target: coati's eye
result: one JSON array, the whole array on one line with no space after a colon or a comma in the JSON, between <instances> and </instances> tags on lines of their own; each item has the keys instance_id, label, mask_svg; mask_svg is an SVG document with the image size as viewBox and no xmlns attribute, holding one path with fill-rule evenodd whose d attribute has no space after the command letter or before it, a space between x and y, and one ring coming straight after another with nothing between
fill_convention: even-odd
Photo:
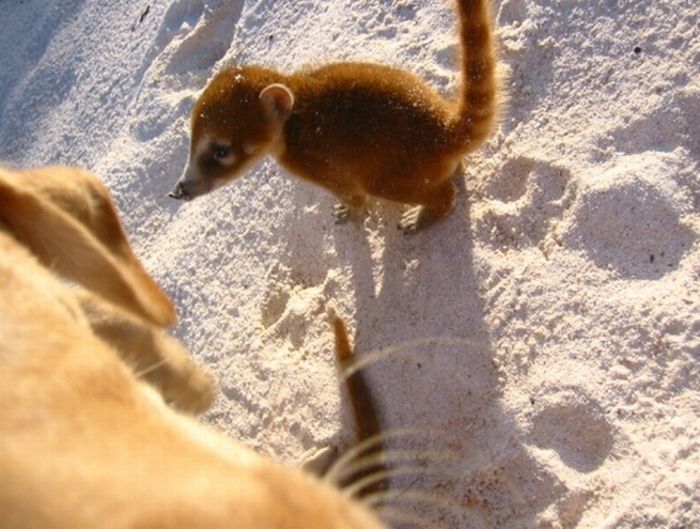
<instances>
[{"instance_id":1,"label":"coati's eye","mask_svg":"<svg viewBox=\"0 0 700 529\"><path fill-rule=\"evenodd\" d=\"M213 157L218 160L221 160L227 157L231 154L231 148L226 146L220 145L215 145L213 152Z\"/></svg>"}]
</instances>

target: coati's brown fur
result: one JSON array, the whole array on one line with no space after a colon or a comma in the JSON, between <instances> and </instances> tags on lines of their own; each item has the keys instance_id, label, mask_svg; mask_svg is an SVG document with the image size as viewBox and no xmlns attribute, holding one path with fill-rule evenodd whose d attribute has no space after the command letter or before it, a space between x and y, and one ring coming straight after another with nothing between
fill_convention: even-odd
<instances>
[{"instance_id":1,"label":"coati's brown fur","mask_svg":"<svg viewBox=\"0 0 700 529\"><path fill-rule=\"evenodd\" d=\"M263 155L272 154L288 171L330 190L344 205L336 211L339 217L364 210L369 195L403 203L420 205L407 211L398 226L409 231L428 226L448 213L453 205L456 189L450 178L460 166L463 156L477 148L491 132L498 111L498 85L489 0L456 0L460 24L463 81L459 101L449 102L414 74L384 65L361 63L338 63L289 75L256 66L237 66L224 70L215 77L197 101L192 114L190 159L184 174L171 193L174 198L191 199L217 188L239 175Z\"/></svg>"}]
</instances>

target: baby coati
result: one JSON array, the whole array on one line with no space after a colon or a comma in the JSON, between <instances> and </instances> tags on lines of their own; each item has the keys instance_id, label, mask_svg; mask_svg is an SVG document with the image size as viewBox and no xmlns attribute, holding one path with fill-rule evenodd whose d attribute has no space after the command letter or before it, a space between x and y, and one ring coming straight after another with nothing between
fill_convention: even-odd
<instances>
[{"instance_id":1,"label":"baby coati","mask_svg":"<svg viewBox=\"0 0 700 529\"><path fill-rule=\"evenodd\" d=\"M406 211L399 223L401 230L410 231L426 227L446 215L453 205L456 190L451 178L460 167L463 156L477 148L488 136L494 124L498 108L498 85L489 0L457 0L461 40L462 89L458 101L447 101L415 74L384 65L364 63L337 63L288 75L257 66L234 66L219 73L206 88L194 107L191 126L191 147L187 169L170 194L175 199L190 199L214 190L241 174L264 155L271 154L289 171L331 191L343 203L334 211L338 218L364 210L369 195L416 206Z\"/></svg>"}]
</instances>

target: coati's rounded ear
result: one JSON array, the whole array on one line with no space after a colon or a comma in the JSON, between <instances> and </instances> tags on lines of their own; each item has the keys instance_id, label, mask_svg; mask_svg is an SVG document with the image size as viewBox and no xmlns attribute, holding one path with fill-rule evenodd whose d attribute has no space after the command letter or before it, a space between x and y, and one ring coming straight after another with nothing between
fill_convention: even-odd
<instances>
[{"instance_id":1,"label":"coati's rounded ear","mask_svg":"<svg viewBox=\"0 0 700 529\"><path fill-rule=\"evenodd\" d=\"M284 84L275 83L269 85L260 92L259 97L261 101L269 119L276 122L283 122L288 118L292 111L294 103L294 96L290 89Z\"/></svg>"}]
</instances>

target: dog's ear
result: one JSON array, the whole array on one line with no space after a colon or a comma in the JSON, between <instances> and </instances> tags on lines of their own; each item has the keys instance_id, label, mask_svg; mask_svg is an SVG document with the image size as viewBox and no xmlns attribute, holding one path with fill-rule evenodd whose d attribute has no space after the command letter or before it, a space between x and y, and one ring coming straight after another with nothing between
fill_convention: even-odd
<instances>
[{"instance_id":1,"label":"dog's ear","mask_svg":"<svg viewBox=\"0 0 700 529\"><path fill-rule=\"evenodd\" d=\"M73 168L49 167L26 171L10 171L0 168L0 219L21 243L29 248L45 266L112 302L161 326L171 325L175 320L175 311L171 302L145 270L132 251L114 206L106 189L96 177L85 171Z\"/></svg>"}]
</instances>

